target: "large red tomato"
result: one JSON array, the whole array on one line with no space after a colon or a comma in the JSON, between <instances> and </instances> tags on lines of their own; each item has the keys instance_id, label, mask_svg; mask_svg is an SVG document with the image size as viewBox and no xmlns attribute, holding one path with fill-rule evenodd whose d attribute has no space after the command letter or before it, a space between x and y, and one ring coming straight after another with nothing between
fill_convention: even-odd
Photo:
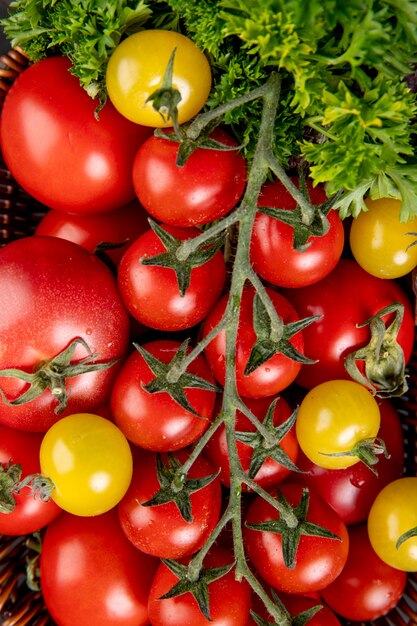
<instances>
[{"instance_id":1,"label":"large red tomato","mask_svg":"<svg viewBox=\"0 0 417 626\"><path fill-rule=\"evenodd\" d=\"M313 365L303 366L296 382L309 389L328 380L350 378L344 367L344 359L351 352L367 344L371 336L369 326L358 327L385 307L395 302L404 304L404 316L398 336L398 342L402 348L406 363L411 356L414 339L414 316L410 299L398 283L392 280L378 278L370 275L354 261L347 259L341 259L334 270L322 280L312 285L298 289L286 290L285 295L296 309L301 317L313 315L322 316L314 324L303 331L306 355L318 361Z\"/></svg>"},{"instance_id":2,"label":"large red tomato","mask_svg":"<svg viewBox=\"0 0 417 626\"><path fill-rule=\"evenodd\" d=\"M34 497L30 488L25 487L13 495L16 505L13 511L6 513L0 513L0 534L13 535L22 535L32 533L44 527L56 518L62 510L52 499L43 502L39 497ZM22 470L20 480L30 475L40 472L39 452L43 434L26 432L0 425L0 463L6 471L8 464L12 466L16 464L20 465Z\"/></svg>"},{"instance_id":3,"label":"large red tomato","mask_svg":"<svg viewBox=\"0 0 417 626\"><path fill-rule=\"evenodd\" d=\"M103 262L77 244L54 237L33 236L17 240L0 249L0 290L2 294L2 314L0 318L0 332L2 339L0 347L0 386L3 396L0 400L0 422L23 430L46 431L61 415L80 412L92 412L108 399L113 381L117 373L117 363L103 370L77 374L76 370L63 382L62 363L56 361L51 365L51 360L73 346L75 350L69 356L70 365L75 365L88 358L93 367L97 364L108 364L125 356L129 338L129 318L119 296L115 279ZM40 390L39 395L23 404L18 398L29 393L31 383L33 391ZM57 413L63 394L68 396L67 407L63 413ZM34 383L27 379L41 368L43 372ZM10 368L24 371L19 378L13 377ZM47 376L50 388L41 389Z\"/></svg>"},{"instance_id":4,"label":"large red tomato","mask_svg":"<svg viewBox=\"0 0 417 626\"><path fill-rule=\"evenodd\" d=\"M131 175L134 157L139 146L150 134L150 129L134 124L118 113L109 101L100 112L98 121L93 114L99 103L92 99L81 87L77 79L69 72L70 62L66 57L51 57L33 64L18 77L9 92L2 108L1 141L5 160L13 176L27 192L48 207L75 214L93 214L108 211L122 206L135 197Z\"/></svg>"},{"instance_id":5,"label":"large red tomato","mask_svg":"<svg viewBox=\"0 0 417 626\"><path fill-rule=\"evenodd\" d=\"M136 156L133 167L133 180L136 193L140 201L152 216L164 223L176 226L195 226L205 224L220 218L229 212L235 205L243 193L246 182L246 167L245 160L237 151L237 144L224 130L216 129L211 137L227 146L236 146L236 150L222 150L197 148L182 167L175 165L179 149L179 143L153 136L143 143Z\"/></svg>"},{"instance_id":6,"label":"large red tomato","mask_svg":"<svg viewBox=\"0 0 417 626\"><path fill-rule=\"evenodd\" d=\"M162 489L168 490L167 483L172 482L173 478L161 479L158 473L161 469L159 463L166 469L176 469L176 464L185 463L189 453L184 450L177 451L173 456L165 454L159 456L154 453L137 449L134 458L133 478L126 494L118 506L121 526L129 540L139 549L149 554L163 558L179 559L192 554L201 548L218 522L221 503L221 490L218 476L197 490L191 489L189 496L189 518L185 519L178 506L172 499L153 504L145 505ZM203 457L198 457L188 472L184 482L184 492L188 485L187 481L215 475L215 471L209 462ZM178 488L179 496L184 495Z\"/></svg>"},{"instance_id":7,"label":"large red tomato","mask_svg":"<svg viewBox=\"0 0 417 626\"><path fill-rule=\"evenodd\" d=\"M357 463L345 469L328 469L320 467L311 461L300 451L297 464L304 474L293 474L293 479L307 485L321 495L338 513L347 525L366 521L372 504L379 491L388 483L398 478L402 475L404 463L404 443L400 417L391 403L387 400L378 400L381 417L381 424L378 435L385 443L390 458L386 458L383 454L378 456L378 462L375 467L377 474L372 471L363 463Z\"/></svg>"},{"instance_id":8,"label":"large red tomato","mask_svg":"<svg viewBox=\"0 0 417 626\"><path fill-rule=\"evenodd\" d=\"M336 265L342 253L344 244L344 230L342 222L337 212L331 209L328 216L330 226L327 233L320 237L310 237L307 242L308 247L303 251L294 250L293 240L294 228L269 215L259 212L256 216L252 233L251 246L251 261L256 272L263 278L273 284L284 287L301 287L312 284L320 280L330 272ZM289 211L296 209L296 201L279 180L265 183L258 200L258 206L282 209ZM327 199L324 190L320 187L313 187L310 181L306 182L312 204L321 204ZM298 186L298 178L292 181Z\"/></svg>"},{"instance_id":9,"label":"large red tomato","mask_svg":"<svg viewBox=\"0 0 417 626\"><path fill-rule=\"evenodd\" d=\"M301 364L280 353L276 354L246 376L245 369L256 338L253 322L253 304L255 293L253 287L246 287L243 292L240 306L239 323L236 351L236 381L239 394L246 397L258 398L277 394L293 382L300 370ZM214 338L205 349L205 354L217 380L223 385L225 381L225 356L226 346L225 331L221 330ZM285 324L299 320L297 312L287 299L277 292L268 289L267 291L278 314ZM217 303L207 316L202 329L205 337L220 321L227 307L228 296L224 295ZM290 342L297 351L303 352L303 330L291 337Z\"/></svg>"},{"instance_id":10,"label":"large red tomato","mask_svg":"<svg viewBox=\"0 0 417 626\"><path fill-rule=\"evenodd\" d=\"M196 600L190 592L167 599L159 599L165 594L180 580L163 562L157 570L149 595L148 611L152 626L245 626L249 617L251 598L251 590L246 580L236 581L234 568L223 576L208 584L208 594L210 621L205 618L198 605ZM203 564L205 568L216 568L226 566L233 563L234 557L227 549L214 546L207 555Z\"/></svg>"},{"instance_id":11,"label":"large red tomato","mask_svg":"<svg viewBox=\"0 0 417 626\"><path fill-rule=\"evenodd\" d=\"M246 527L244 533L248 556L259 574L269 585L284 592L305 594L323 589L340 574L347 559L349 542L347 528L338 514L314 491L309 491L308 511L304 521L324 527L339 537L339 539L310 535L309 529L305 534L301 533L294 565L291 569L285 564L283 551L282 526L277 525L278 532L250 529L248 525L281 520L280 513L258 495L250 506L246 518ZM303 486L292 483L284 483L270 492L278 499L280 493L294 507L298 506L302 500Z\"/></svg>"},{"instance_id":12,"label":"large red tomato","mask_svg":"<svg viewBox=\"0 0 417 626\"><path fill-rule=\"evenodd\" d=\"M126 252L121 261L118 274L118 285L123 301L133 317L146 326L154 329L171 331L189 328L202 321L222 293L226 275L226 266L222 252L218 250L209 260L202 264L191 268L189 286L181 294L177 273L170 267L143 264L141 261L167 252L167 247L152 229L148 230L140 236ZM198 236L200 231L196 228L184 228L165 226L164 230L178 240L184 240ZM181 271L187 267L184 261Z\"/></svg>"},{"instance_id":13,"label":"large red tomato","mask_svg":"<svg viewBox=\"0 0 417 626\"><path fill-rule=\"evenodd\" d=\"M195 441L208 428L213 411L216 394L214 390L188 386L181 391L173 389L171 394L161 391L149 392L145 386L162 378L157 369L153 372L142 354L137 350L128 357L123 365L113 386L111 397L111 407L116 423L129 440L140 447L151 450L165 452L180 449ZM180 343L173 340L157 340L143 344L142 349L164 364L170 363L178 353ZM203 356L199 355L191 364L187 370L187 374L197 376L214 385L214 378ZM189 403L194 413L174 399L177 392L179 399ZM176 382L176 387L187 383Z\"/></svg>"},{"instance_id":14,"label":"large red tomato","mask_svg":"<svg viewBox=\"0 0 417 626\"><path fill-rule=\"evenodd\" d=\"M114 509L104 514L91 517L82 517L64 513L47 528L43 543L40 566L42 591L45 603L55 622L59 626L127 626L147 626L149 622L147 607L148 593L158 564L157 560L136 549L126 538L119 524L116 510Z\"/></svg>"}]
</instances>

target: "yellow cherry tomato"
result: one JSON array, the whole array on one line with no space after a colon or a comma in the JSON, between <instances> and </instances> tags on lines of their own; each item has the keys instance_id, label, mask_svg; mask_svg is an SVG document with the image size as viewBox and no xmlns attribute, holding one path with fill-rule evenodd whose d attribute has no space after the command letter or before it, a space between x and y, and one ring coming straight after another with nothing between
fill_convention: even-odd
<instances>
[{"instance_id":1,"label":"yellow cherry tomato","mask_svg":"<svg viewBox=\"0 0 417 626\"><path fill-rule=\"evenodd\" d=\"M116 109L129 120L145 126L157 127L172 126L172 120L165 121L146 99L160 87L171 55L175 49L173 69L172 86L180 92L181 98L177 106L179 124L186 122L196 115L204 105L211 88L211 69L206 57L190 38L176 32L156 29L142 31L129 36L118 45L109 59L106 75L106 84L109 97Z\"/></svg>"},{"instance_id":2,"label":"yellow cherry tomato","mask_svg":"<svg viewBox=\"0 0 417 626\"><path fill-rule=\"evenodd\" d=\"M131 480L133 467L131 450L126 438L113 422L97 415L86 413L79 413L62 418L47 431L42 441L40 452L41 473L52 480L55 487L52 493L53 500L65 511L82 516L98 515L111 509L121 500L127 490Z\"/></svg>"},{"instance_id":3,"label":"yellow cherry tomato","mask_svg":"<svg viewBox=\"0 0 417 626\"><path fill-rule=\"evenodd\" d=\"M413 270L417 265L417 245L409 246L416 240L417 236L408 234L417 232L417 218L411 221L400 222L400 214L401 202L395 199L383 198L376 200L365 200L369 210L361 212L352 222L350 234L350 245L352 253L357 262L369 273L380 278L391 279L401 277Z\"/></svg>"},{"instance_id":4,"label":"yellow cherry tomato","mask_svg":"<svg viewBox=\"0 0 417 626\"><path fill-rule=\"evenodd\" d=\"M360 460L359 456L343 453L351 452L359 442L367 439L374 440L379 430L380 424L380 413L378 405L371 393L358 383L347 380L331 380L318 385L309 391L300 405L296 423L296 434L300 447L306 456L317 465L325 468L334 469L350 467Z\"/></svg>"},{"instance_id":5,"label":"yellow cherry tomato","mask_svg":"<svg viewBox=\"0 0 417 626\"><path fill-rule=\"evenodd\" d=\"M368 518L368 533L370 541L377 555L389 565L400 570L412 572L417 571L417 536L412 536L406 539L397 548L397 540L405 533L413 529L417 532L417 477L403 477L386 485L379 493L373 503Z\"/></svg>"}]
</instances>

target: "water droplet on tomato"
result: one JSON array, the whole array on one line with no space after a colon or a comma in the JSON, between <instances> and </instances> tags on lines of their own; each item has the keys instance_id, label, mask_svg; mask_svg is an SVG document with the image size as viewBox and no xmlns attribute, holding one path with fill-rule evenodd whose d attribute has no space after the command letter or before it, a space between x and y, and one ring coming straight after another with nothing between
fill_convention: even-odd
<instances>
[{"instance_id":1,"label":"water droplet on tomato","mask_svg":"<svg viewBox=\"0 0 417 626\"><path fill-rule=\"evenodd\" d=\"M91 328L87 328L86 330L86 334L89 335L91 335L93 331L92 330Z\"/></svg>"}]
</instances>

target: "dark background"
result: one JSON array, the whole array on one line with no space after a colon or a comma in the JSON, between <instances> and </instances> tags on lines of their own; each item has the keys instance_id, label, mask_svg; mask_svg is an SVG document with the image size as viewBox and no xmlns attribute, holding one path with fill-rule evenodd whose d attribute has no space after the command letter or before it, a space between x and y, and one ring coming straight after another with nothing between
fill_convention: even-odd
<instances>
[{"instance_id":1,"label":"dark background","mask_svg":"<svg viewBox=\"0 0 417 626\"><path fill-rule=\"evenodd\" d=\"M8 51L10 47L10 44L6 39L4 35L3 30L4 29L0 28L0 54L4 54L3 53ZM0 0L0 18L6 17L7 13L7 8L10 3L10 0Z\"/></svg>"}]
</instances>

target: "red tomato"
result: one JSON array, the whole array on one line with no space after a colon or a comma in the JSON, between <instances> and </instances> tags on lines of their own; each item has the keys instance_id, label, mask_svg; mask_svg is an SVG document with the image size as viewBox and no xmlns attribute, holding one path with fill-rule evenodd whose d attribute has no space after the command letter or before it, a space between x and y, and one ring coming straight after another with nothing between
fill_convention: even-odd
<instances>
[{"instance_id":1,"label":"red tomato","mask_svg":"<svg viewBox=\"0 0 417 626\"><path fill-rule=\"evenodd\" d=\"M111 272L100 260L77 244L54 237L33 236L20 239L0 248L0 288L2 295L2 314L0 320L0 332L3 339L0 346L0 369L17 368L31 374L42 363L63 352L77 338L83 339L95 355L95 362L104 363L125 357L129 338L129 318L118 293L116 281ZM36 398L24 404L11 406L1 399L0 422L24 430L45 431L63 415L80 412L92 412L108 399L113 381L117 373L117 364L101 371L93 371L68 378L64 384L69 399L64 413L54 413L60 403L48 388ZM10 403L29 390L29 383L9 376L0 376L0 387ZM75 364L89 355L83 345L77 345L70 362Z\"/></svg>"},{"instance_id":2,"label":"red tomato","mask_svg":"<svg viewBox=\"0 0 417 626\"><path fill-rule=\"evenodd\" d=\"M236 580L234 570L209 584L208 589L211 622L207 620L202 613L194 597L189 592L169 599L160 600L161 596L168 592L179 580L176 575L171 572L165 564L161 564L156 573L149 595L148 609L150 621L153 626L246 626L250 610L251 594L249 584L244 579L240 582ZM233 563L234 557L228 550L214 546L204 560L204 567L211 568L219 567Z\"/></svg>"},{"instance_id":3,"label":"red tomato","mask_svg":"<svg viewBox=\"0 0 417 626\"><path fill-rule=\"evenodd\" d=\"M167 252L165 246L151 228L138 238L124 255L119 266L118 280L119 290L126 306L133 317L146 326L155 329L173 331L192 327L203 320L221 294L225 283L226 269L224 258L220 250L207 262L191 270L191 277L189 286L183 295L180 294L176 272L170 268L142 264L140 260ZM183 240L197 236L201 232L197 229L168 226L163 228L177 238Z\"/></svg>"},{"instance_id":4,"label":"red tomato","mask_svg":"<svg viewBox=\"0 0 417 626\"><path fill-rule=\"evenodd\" d=\"M131 175L134 157L139 146L150 134L150 129L132 123L118 113L109 101L101 111L99 122L95 119L94 112L98 104L81 88L77 79L69 71L70 61L63 57L50 57L32 65L21 74L10 89L2 109L1 143L8 168L21 186L32 196L49 207L74 214L95 214L115 209L122 206L135 197Z\"/></svg>"},{"instance_id":5,"label":"red tomato","mask_svg":"<svg viewBox=\"0 0 417 626\"><path fill-rule=\"evenodd\" d=\"M22 535L32 533L44 527L58 516L61 510L53 500L42 502L39 497L35 497L29 488L22 488L19 493L13 494L17 505L11 513L0 513L0 534L13 535ZM40 473L39 451L43 435L39 433L32 433L20 431L0 424L0 463L4 468L9 464L19 464L22 468L21 480L30 475Z\"/></svg>"},{"instance_id":6,"label":"red tomato","mask_svg":"<svg viewBox=\"0 0 417 626\"><path fill-rule=\"evenodd\" d=\"M301 287L312 284L320 280L334 269L342 253L344 244L344 230L342 222L337 212L332 209L328 215L330 227L326 235L319 237L309 237L308 242L308 248L301 252L294 249L293 242L294 228L268 215L257 212L251 238L251 259L254 269L261 277L275 285L286 287ZM267 182L263 187L258 200L258 206L284 209L290 211L296 208L296 202L280 181ZM320 204L326 200L325 191L320 187L313 187L311 181L306 181L312 204ZM293 182L299 187L298 179L294 177Z\"/></svg>"},{"instance_id":7,"label":"red tomato","mask_svg":"<svg viewBox=\"0 0 417 626\"><path fill-rule=\"evenodd\" d=\"M208 427L213 411L216 394L214 391L190 387L184 390L186 398L200 418L176 402L167 392L149 393L144 386L155 380L155 375L139 351L134 351L123 365L113 386L111 398L112 411L117 425L131 442L143 448L156 451L173 451L184 447L195 441ZM142 348L164 363L170 363L177 353L181 343L171 340L157 340L143 345ZM214 384L214 378L203 356L199 355L186 371Z\"/></svg>"},{"instance_id":8,"label":"red tomato","mask_svg":"<svg viewBox=\"0 0 417 626\"><path fill-rule=\"evenodd\" d=\"M215 432L205 448L204 453L214 466L220 469L219 477L223 484L230 488L230 467L225 427L223 423ZM291 470L285 467L272 458L267 457L253 479L264 488L278 484L288 476ZM254 399L246 398L245 403L256 417L263 423L273 397ZM299 448L293 426L290 431L283 437L280 446L292 462L296 464ZM283 398L279 398L273 413L273 425L277 427L287 420L292 413L290 407ZM244 471L248 473L254 448L238 440L236 444L240 462ZM256 432L256 427L242 412L236 411L235 431ZM242 489L248 489L243 484Z\"/></svg>"},{"instance_id":9,"label":"red tomato","mask_svg":"<svg viewBox=\"0 0 417 626\"><path fill-rule=\"evenodd\" d=\"M119 526L116 509L101 515L90 517L82 517L64 513L53 523L48 526L43 543L40 564L42 591L45 603L55 622L59 626L123 626L145 626L149 624L147 606L148 594L158 561L136 549L126 538Z\"/></svg>"},{"instance_id":10,"label":"red tomato","mask_svg":"<svg viewBox=\"0 0 417 626\"><path fill-rule=\"evenodd\" d=\"M197 148L181 168L176 165L179 144L168 140L151 136L140 148L135 158L133 169L133 181L136 193L140 201L152 216L164 223L176 226L195 226L209 223L226 215L236 204L243 193L246 182L246 164L242 156L235 150L218 150ZM210 137L228 146L237 146L236 141L221 129L216 129Z\"/></svg>"},{"instance_id":11,"label":"red tomato","mask_svg":"<svg viewBox=\"0 0 417 626\"><path fill-rule=\"evenodd\" d=\"M142 551L157 557L176 559L192 554L202 547L219 520L221 501L221 490L218 476L206 486L190 494L192 522L186 521L173 501L144 507L143 504L153 498L160 488L157 472L157 454L142 450L138 450L134 460L134 469L131 484L126 494L118 506L121 526L129 540ZM215 471L209 462L203 457L199 457L188 472L187 477L193 479L213 475ZM184 450L175 452L175 458L182 464L189 454ZM168 467L168 455L162 455L163 464Z\"/></svg>"},{"instance_id":12,"label":"red tomato","mask_svg":"<svg viewBox=\"0 0 417 626\"><path fill-rule=\"evenodd\" d=\"M381 424L378 436L385 442L390 458L388 459L383 455L378 455L378 462L375 467L377 476L363 463L357 463L346 469L325 469L314 464L300 451L297 464L306 474L293 474L293 479L306 485L321 495L338 513L347 525L363 522L367 519L372 503L379 492L384 486L402 475L404 462L404 449L403 434L400 417L391 403L387 400L378 399L381 416Z\"/></svg>"},{"instance_id":13,"label":"red tomato","mask_svg":"<svg viewBox=\"0 0 417 626\"><path fill-rule=\"evenodd\" d=\"M392 567L381 560L374 551L369 540L366 524L355 526L349 529L349 552L347 561L340 575L321 592L323 600L339 615L353 621L364 621L369 622L387 613L397 604L404 591L407 579L406 573Z\"/></svg>"},{"instance_id":14,"label":"red tomato","mask_svg":"<svg viewBox=\"0 0 417 626\"><path fill-rule=\"evenodd\" d=\"M279 353L275 355L247 376L244 373L247 362L256 339L256 335L253 326L253 301L255 293L253 287L246 287L241 300L236 358L236 378L238 393L246 397L258 398L277 394L287 387L293 382L300 370L301 364ZM209 364L217 380L223 385L225 380L225 332L221 330L205 349L205 353ZM296 311L286 298L274 291L268 289L267 291L279 316L287 323L300 319ZM224 295L217 303L207 316L203 328L203 335L206 336L219 322L223 315L227 305L228 296ZM291 344L300 352L304 351L303 332L300 331L291 340Z\"/></svg>"},{"instance_id":15,"label":"red tomato","mask_svg":"<svg viewBox=\"0 0 417 626\"><path fill-rule=\"evenodd\" d=\"M117 265L128 248L144 231L148 229L147 214L138 202L134 201L119 209L104 214L88 216L84 215L73 215L52 209L47 212L38 225L35 231L35 235L43 235L59 237L81 245L91 252L95 252L97 247L104 242L109 243L125 244L119 248L105 250L105 254Z\"/></svg>"},{"instance_id":16,"label":"red tomato","mask_svg":"<svg viewBox=\"0 0 417 626\"><path fill-rule=\"evenodd\" d=\"M308 389L328 380L339 379L350 379L344 367L344 358L352 351L367 344L371 336L369 326L358 328L356 324L361 324L388 305L397 302L404 304L404 317L398 336L398 342L403 349L406 362L409 360L414 342L414 315L409 297L394 280L376 278L364 271L356 262L346 259L341 259L335 269L321 281L307 287L285 291L285 295L297 310L300 316L321 315L320 319L303 331L306 354L313 359L318 359L317 363L303 367L297 379L298 383Z\"/></svg>"},{"instance_id":17,"label":"red tomato","mask_svg":"<svg viewBox=\"0 0 417 626\"><path fill-rule=\"evenodd\" d=\"M266 582L276 589L290 593L304 594L323 589L340 574L347 559L349 542L346 526L338 514L314 491L309 491L309 505L306 521L323 527L340 537L340 540L324 537L301 535L296 556L295 566L291 569L284 564L281 535L274 532L245 528L244 535L247 553L257 571ZM259 495L249 508L246 519L246 524L253 524L280 519L280 514ZM292 506L297 506L302 498L303 486L293 483L284 483L270 492L277 498L281 492Z\"/></svg>"}]
</instances>

